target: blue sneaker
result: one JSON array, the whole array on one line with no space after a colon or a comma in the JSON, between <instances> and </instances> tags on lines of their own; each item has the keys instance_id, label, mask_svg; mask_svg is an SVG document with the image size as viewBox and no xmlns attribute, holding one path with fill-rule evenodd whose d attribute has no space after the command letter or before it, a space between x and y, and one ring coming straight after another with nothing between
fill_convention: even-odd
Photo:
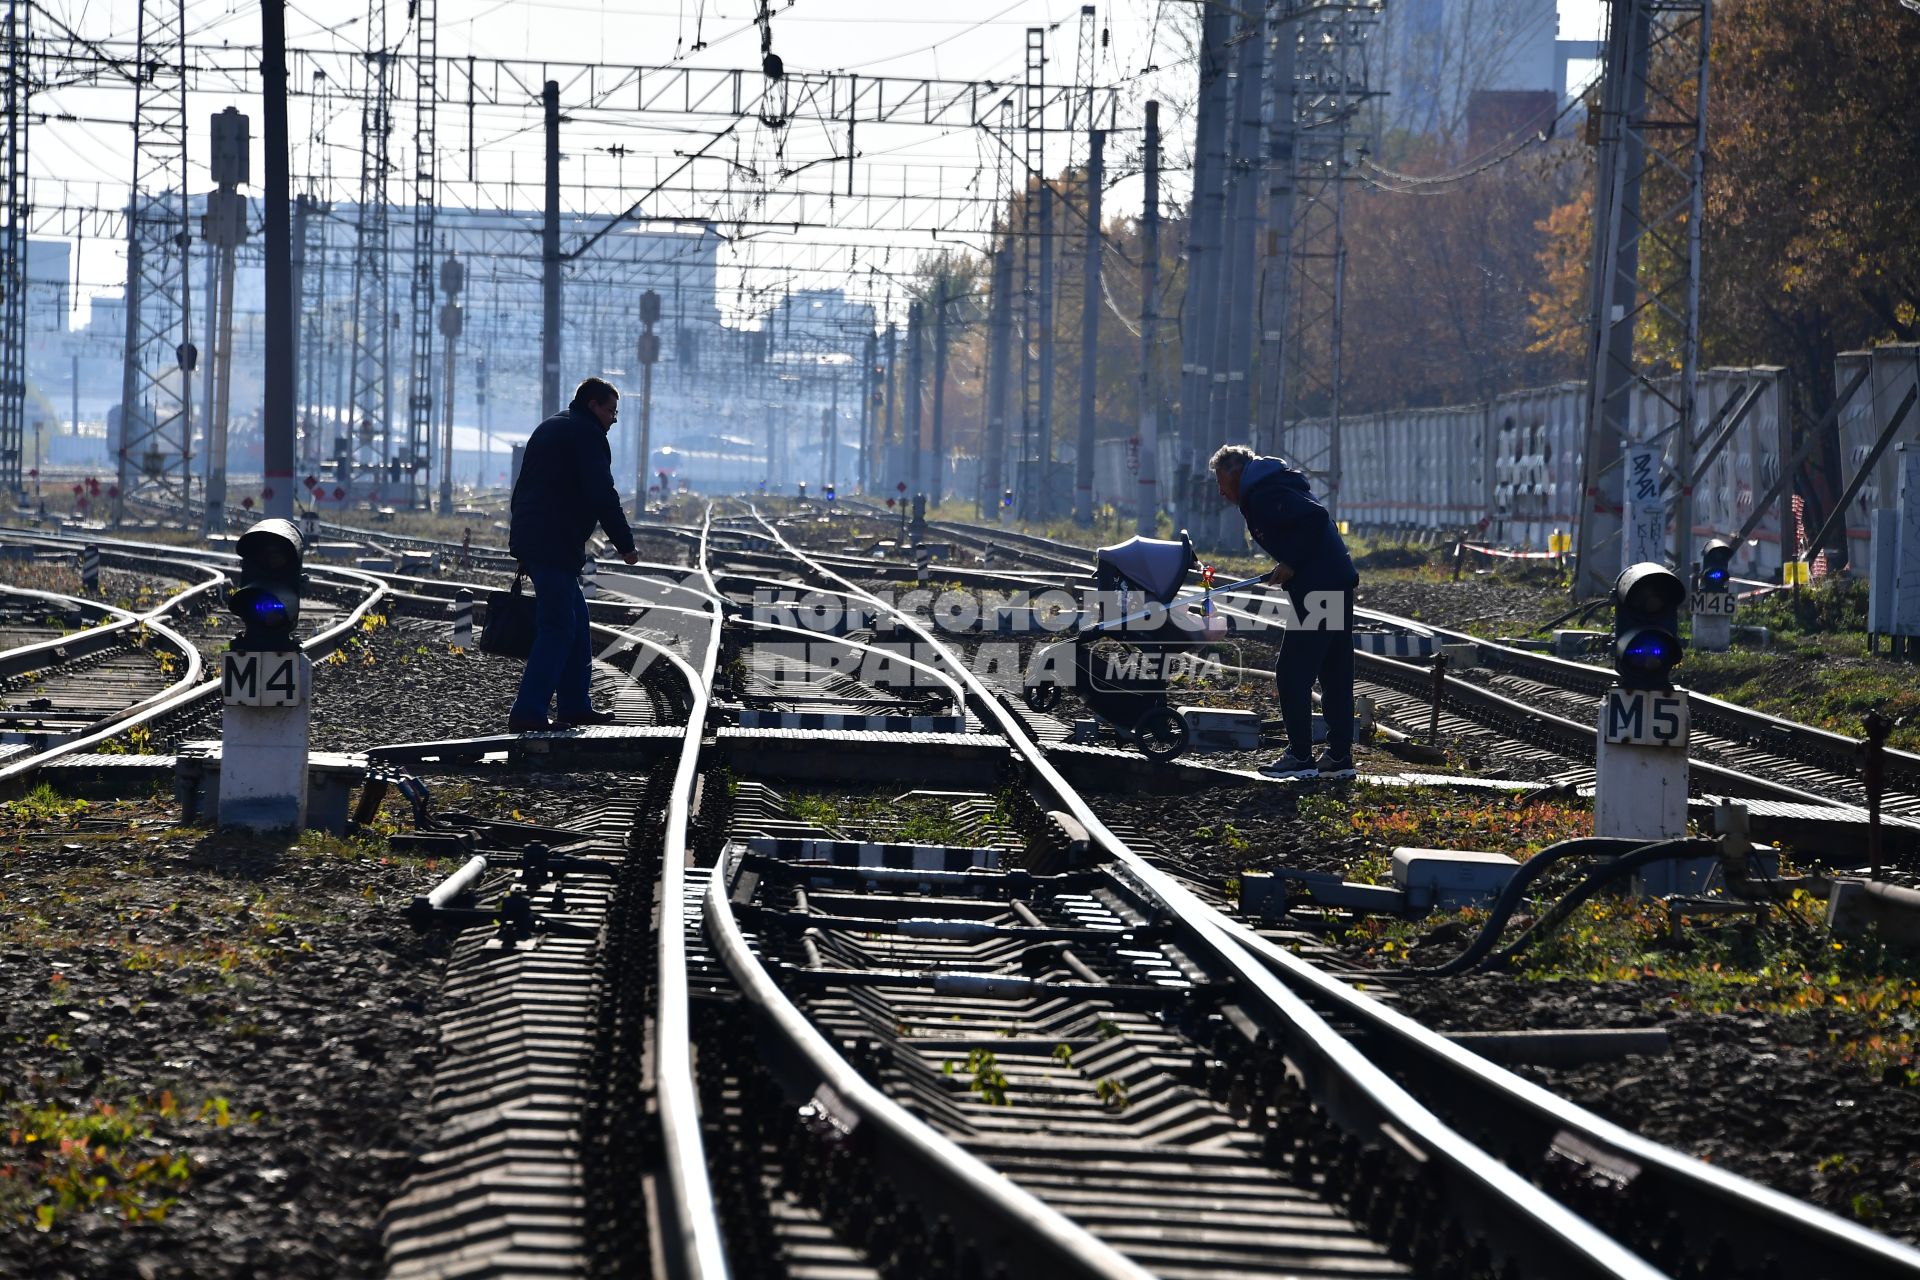
<instances>
[{"instance_id":1,"label":"blue sneaker","mask_svg":"<svg viewBox=\"0 0 1920 1280\"><path fill-rule=\"evenodd\" d=\"M1289 753L1260 768L1259 772L1266 777L1281 780L1305 780L1320 777L1319 769L1312 760L1300 760Z\"/></svg>"},{"instance_id":2,"label":"blue sneaker","mask_svg":"<svg viewBox=\"0 0 1920 1280\"><path fill-rule=\"evenodd\" d=\"M1337 757L1328 752L1321 755L1317 763L1317 777L1334 780L1352 779L1357 776L1357 771L1350 755Z\"/></svg>"}]
</instances>

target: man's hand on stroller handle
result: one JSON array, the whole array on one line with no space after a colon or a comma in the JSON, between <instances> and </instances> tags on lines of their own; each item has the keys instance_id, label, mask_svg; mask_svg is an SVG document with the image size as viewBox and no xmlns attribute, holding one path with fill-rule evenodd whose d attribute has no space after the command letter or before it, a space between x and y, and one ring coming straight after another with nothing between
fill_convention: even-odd
<instances>
[{"instance_id":1,"label":"man's hand on stroller handle","mask_svg":"<svg viewBox=\"0 0 1920 1280\"><path fill-rule=\"evenodd\" d=\"M1283 585L1295 575L1291 566L1283 561L1279 561L1267 575L1264 580L1268 585L1279 586Z\"/></svg>"}]
</instances>

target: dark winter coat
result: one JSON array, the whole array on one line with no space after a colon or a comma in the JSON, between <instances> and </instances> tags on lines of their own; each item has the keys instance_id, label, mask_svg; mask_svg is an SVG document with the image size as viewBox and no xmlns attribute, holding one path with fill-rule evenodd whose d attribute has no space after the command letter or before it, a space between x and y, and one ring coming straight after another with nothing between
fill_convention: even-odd
<instances>
[{"instance_id":1,"label":"dark winter coat","mask_svg":"<svg viewBox=\"0 0 1920 1280\"><path fill-rule=\"evenodd\" d=\"M1325 506L1311 494L1305 474L1274 458L1258 457L1247 463L1242 473L1239 505L1250 536L1264 551L1293 569L1285 588L1298 605L1308 592L1352 590L1359 578L1339 530Z\"/></svg>"},{"instance_id":2,"label":"dark winter coat","mask_svg":"<svg viewBox=\"0 0 1920 1280\"><path fill-rule=\"evenodd\" d=\"M634 551L633 537L612 478L607 429L585 408L565 410L541 423L529 439L511 501L510 551L523 565L577 570L585 560L585 545L597 523L623 555Z\"/></svg>"}]
</instances>

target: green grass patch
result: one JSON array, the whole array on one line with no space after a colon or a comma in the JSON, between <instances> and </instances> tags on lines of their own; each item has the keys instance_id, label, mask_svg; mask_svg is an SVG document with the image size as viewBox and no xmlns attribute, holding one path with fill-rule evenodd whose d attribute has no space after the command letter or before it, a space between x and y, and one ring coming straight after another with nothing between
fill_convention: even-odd
<instances>
[{"instance_id":1,"label":"green grass patch","mask_svg":"<svg viewBox=\"0 0 1920 1280\"><path fill-rule=\"evenodd\" d=\"M1592 815L1587 806L1556 800L1528 800L1503 794L1486 795L1439 790L1411 792L1404 788L1359 784L1340 794L1329 792L1302 795L1296 812L1310 825L1315 837L1327 842L1362 841L1367 852L1387 854L1396 847L1475 849L1524 857L1558 841L1591 834Z\"/></svg>"},{"instance_id":2,"label":"green grass patch","mask_svg":"<svg viewBox=\"0 0 1920 1280\"><path fill-rule=\"evenodd\" d=\"M1831 637L1784 660L1782 654L1739 651L1688 654L1681 669L1688 687L1756 710L1850 736L1862 736L1864 715L1877 708L1899 721L1889 738L1889 746L1910 751L1920 751L1920 690L1908 667L1864 657L1864 642L1858 637Z\"/></svg>"},{"instance_id":3,"label":"green grass patch","mask_svg":"<svg viewBox=\"0 0 1920 1280\"><path fill-rule=\"evenodd\" d=\"M1798 890L1761 922L1746 917L1685 918L1677 937L1665 903L1628 898L1599 898L1584 905L1516 960L1513 975L1528 982L1648 983L1659 988L1657 999L1671 1007L1718 1015L1756 1014L1825 1019L1830 1054L1838 1064L1897 1087L1920 1087L1920 955L1870 939L1836 939L1824 930L1825 901ZM1343 939L1389 965L1403 962L1420 939L1442 928L1464 946L1488 917L1483 910L1469 910L1412 922L1374 916L1355 922ZM1423 953L1420 964L1438 963L1436 955ZM1535 914L1547 907L1544 897L1531 905Z\"/></svg>"},{"instance_id":4,"label":"green grass patch","mask_svg":"<svg viewBox=\"0 0 1920 1280\"><path fill-rule=\"evenodd\" d=\"M87 812L90 806L86 800L66 797L57 792L47 783L41 782L23 797L5 803L7 815L17 821L38 825L64 824Z\"/></svg>"},{"instance_id":5,"label":"green grass patch","mask_svg":"<svg viewBox=\"0 0 1920 1280\"><path fill-rule=\"evenodd\" d=\"M236 1123L261 1123L258 1111L239 1121L226 1097L209 1097L196 1104L183 1104L168 1090L156 1096L96 1099L83 1106L17 1101L7 1107L0 1153L0 1219L49 1232L65 1220L90 1212L134 1223L162 1221L188 1187L197 1166L190 1150L180 1142L194 1133L226 1129Z\"/></svg>"}]
</instances>

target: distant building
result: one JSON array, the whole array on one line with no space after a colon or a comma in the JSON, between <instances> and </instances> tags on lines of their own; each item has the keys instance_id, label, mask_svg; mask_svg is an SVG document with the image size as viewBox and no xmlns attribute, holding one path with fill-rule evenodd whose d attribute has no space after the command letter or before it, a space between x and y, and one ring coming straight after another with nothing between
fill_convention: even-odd
<instances>
[{"instance_id":1,"label":"distant building","mask_svg":"<svg viewBox=\"0 0 1920 1280\"><path fill-rule=\"evenodd\" d=\"M841 290L804 290L790 293L767 315L766 326L774 353L814 353L838 351L858 356L867 333L873 332L876 321L872 304L852 302Z\"/></svg>"},{"instance_id":2,"label":"distant building","mask_svg":"<svg viewBox=\"0 0 1920 1280\"><path fill-rule=\"evenodd\" d=\"M100 341L123 345L126 337L126 308L124 295L96 294L90 298L90 315L84 331L88 336Z\"/></svg>"},{"instance_id":3,"label":"distant building","mask_svg":"<svg viewBox=\"0 0 1920 1280\"><path fill-rule=\"evenodd\" d=\"M71 244L64 240L41 240L29 239L27 243L27 261L26 320L30 331L66 331L70 312Z\"/></svg>"},{"instance_id":4,"label":"distant building","mask_svg":"<svg viewBox=\"0 0 1920 1280\"><path fill-rule=\"evenodd\" d=\"M1384 132L1464 142L1471 130L1475 94L1548 94L1557 106L1564 93L1564 62L1557 47L1558 17L1556 0L1396 0L1384 7L1372 64L1380 87L1386 90L1381 109ZM1484 119L1514 109L1509 106L1482 109Z\"/></svg>"}]
</instances>

